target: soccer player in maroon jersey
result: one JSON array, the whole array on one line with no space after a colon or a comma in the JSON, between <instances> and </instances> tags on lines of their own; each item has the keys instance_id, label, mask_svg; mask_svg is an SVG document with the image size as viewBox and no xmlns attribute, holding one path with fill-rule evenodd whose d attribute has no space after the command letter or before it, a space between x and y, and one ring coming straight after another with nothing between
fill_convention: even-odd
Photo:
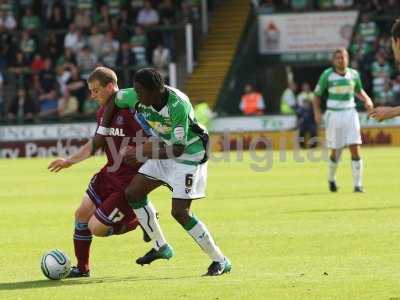
<instances>
[{"instance_id":1,"label":"soccer player in maroon jersey","mask_svg":"<svg viewBox=\"0 0 400 300\"><path fill-rule=\"evenodd\" d=\"M115 234L123 234L136 228L139 223L135 215L124 197L124 190L138 171L140 164L133 166L127 164L122 161L122 157L118 154L121 146L136 146L134 139L128 137L136 137L141 128L134 119L133 114L127 109L116 110L112 119L111 129L106 133L101 133L102 128L100 126L104 111L104 106L107 102L118 90L116 74L110 69L103 67L97 67L90 75L87 81L92 99L98 101L101 106L97 113L98 133L107 136L103 147L107 156L107 163L91 180L80 205L75 213L75 230L73 238L77 266L72 268L69 277L89 277L89 254L92 238L92 234L96 236L109 236ZM50 163L48 169L52 172L56 172L80 162L92 156L100 146L93 138L89 141L76 153L66 158L59 158Z\"/></svg>"}]
</instances>

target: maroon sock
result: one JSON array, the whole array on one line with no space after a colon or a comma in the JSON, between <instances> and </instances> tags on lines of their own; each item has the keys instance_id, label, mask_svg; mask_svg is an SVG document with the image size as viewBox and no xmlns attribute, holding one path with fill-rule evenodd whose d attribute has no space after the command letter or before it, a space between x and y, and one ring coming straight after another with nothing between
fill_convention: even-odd
<instances>
[{"instance_id":1,"label":"maroon sock","mask_svg":"<svg viewBox=\"0 0 400 300\"><path fill-rule=\"evenodd\" d=\"M92 235L88 227L88 223L81 223L77 222L75 226L75 230L73 238L74 242L75 255L77 259L77 266L81 272L85 272L89 271L89 257L90 247L92 240Z\"/></svg>"}]
</instances>

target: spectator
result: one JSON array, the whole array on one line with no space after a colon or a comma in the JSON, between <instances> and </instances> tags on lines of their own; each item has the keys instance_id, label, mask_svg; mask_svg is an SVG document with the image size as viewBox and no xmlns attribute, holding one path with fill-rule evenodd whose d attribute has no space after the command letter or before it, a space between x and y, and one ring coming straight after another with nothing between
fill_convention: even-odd
<instances>
[{"instance_id":1,"label":"spectator","mask_svg":"<svg viewBox=\"0 0 400 300\"><path fill-rule=\"evenodd\" d=\"M19 50L15 55L14 59L10 68L9 67L10 77L10 82L14 84L16 87L20 87L25 85L27 82L28 77L30 72L29 65L29 64L25 58L23 53Z\"/></svg>"},{"instance_id":2,"label":"spectator","mask_svg":"<svg viewBox=\"0 0 400 300\"><path fill-rule=\"evenodd\" d=\"M71 75L67 82L66 83L66 87L69 94L71 96L75 97L78 103L78 111L79 113L83 113L84 109L84 104L86 100L87 96L87 89L85 80L83 80L80 76L79 71L77 67L71 64L66 66L69 70ZM97 101L92 101L95 102Z\"/></svg>"},{"instance_id":3,"label":"spectator","mask_svg":"<svg viewBox=\"0 0 400 300\"><path fill-rule=\"evenodd\" d=\"M65 15L64 11L62 10L60 5L53 5L51 16L48 20L47 23L47 27L53 29L59 30L63 30L68 27L68 22Z\"/></svg>"},{"instance_id":4,"label":"spectator","mask_svg":"<svg viewBox=\"0 0 400 300\"><path fill-rule=\"evenodd\" d=\"M75 52L75 48L78 41L78 35L76 27L72 22L69 26L68 32L67 33L64 38L64 47L67 48L73 49Z\"/></svg>"},{"instance_id":5,"label":"spectator","mask_svg":"<svg viewBox=\"0 0 400 300\"><path fill-rule=\"evenodd\" d=\"M299 105L296 109L297 114L298 118L299 136L299 143L302 148L307 148L308 145L312 149L317 146L317 139L316 141L317 133L317 129L318 127L315 121L313 110L312 101L305 101L301 106Z\"/></svg>"},{"instance_id":6,"label":"spectator","mask_svg":"<svg viewBox=\"0 0 400 300\"><path fill-rule=\"evenodd\" d=\"M280 113L285 114L295 114L295 109L297 105L296 95L295 94L297 90L297 84L294 82L290 82L287 87L284 91L281 97Z\"/></svg>"},{"instance_id":7,"label":"spectator","mask_svg":"<svg viewBox=\"0 0 400 300\"><path fill-rule=\"evenodd\" d=\"M91 11L88 9L81 9L76 12L74 20L74 23L78 31L87 32L91 26L92 24L91 15Z\"/></svg>"},{"instance_id":8,"label":"spectator","mask_svg":"<svg viewBox=\"0 0 400 300\"><path fill-rule=\"evenodd\" d=\"M243 114L248 116L255 115L262 115L265 109L265 105L264 100L262 94L258 92L254 89L253 85L248 83L249 84L246 84L244 89L244 93L241 98L240 106L239 107Z\"/></svg>"},{"instance_id":9,"label":"spectator","mask_svg":"<svg viewBox=\"0 0 400 300\"><path fill-rule=\"evenodd\" d=\"M307 82L306 82L302 84L302 89L301 91L297 97L297 105L300 106L300 107L305 105L305 102L310 102L312 103L314 96L313 92L311 90L310 84Z\"/></svg>"},{"instance_id":10,"label":"spectator","mask_svg":"<svg viewBox=\"0 0 400 300\"><path fill-rule=\"evenodd\" d=\"M154 9L152 7L150 1L146 0L145 0L143 4L143 8L139 11L137 18L137 24L145 28L148 28L157 25L159 22L159 16L158 12Z\"/></svg>"},{"instance_id":11,"label":"spectator","mask_svg":"<svg viewBox=\"0 0 400 300\"><path fill-rule=\"evenodd\" d=\"M2 50L2 54L6 56L7 58L11 54L13 46L13 40L12 36L7 30L3 23L2 24L0 19L0 49ZM0 12L1 14L1 10Z\"/></svg>"},{"instance_id":12,"label":"spectator","mask_svg":"<svg viewBox=\"0 0 400 300\"><path fill-rule=\"evenodd\" d=\"M173 25L177 23L177 17L176 10L173 5L172 0L163 0L162 4L161 4L159 9L160 13L161 25L168 26L169 26ZM173 33L170 29L166 28L165 28L162 33L162 37L165 47L169 49L172 53L173 49L174 41L174 37ZM172 54L171 52L171 56L173 56Z\"/></svg>"},{"instance_id":13,"label":"spectator","mask_svg":"<svg viewBox=\"0 0 400 300\"><path fill-rule=\"evenodd\" d=\"M7 118L8 122L22 121L33 122L36 111L35 103L30 95L24 87L20 87L17 92L16 97L11 101L8 109Z\"/></svg>"},{"instance_id":14,"label":"spectator","mask_svg":"<svg viewBox=\"0 0 400 300\"><path fill-rule=\"evenodd\" d=\"M115 68L116 64L116 61L119 48L119 42L113 38L113 35L111 31L108 31L105 36L104 42L102 44L100 48L100 59L102 63L106 66L110 68Z\"/></svg>"},{"instance_id":15,"label":"spectator","mask_svg":"<svg viewBox=\"0 0 400 300\"><path fill-rule=\"evenodd\" d=\"M17 23L15 18L12 12L11 11L7 12L3 11L0 11L0 26L4 26L6 29L11 31L15 29L17 27Z\"/></svg>"},{"instance_id":16,"label":"spectator","mask_svg":"<svg viewBox=\"0 0 400 300\"><path fill-rule=\"evenodd\" d=\"M62 51L62 44L58 39L57 34L54 32L50 32L47 37L42 44L42 47L41 52L47 54L45 55L52 58L53 66L56 61L60 55Z\"/></svg>"},{"instance_id":17,"label":"spectator","mask_svg":"<svg viewBox=\"0 0 400 300\"><path fill-rule=\"evenodd\" d=\"M370 20L370 18L368 14L363 14L362 16L362 20L358 26L357 31L357 32L362 38L364 42L373 43L375 42L379 34L379 30L378 27L375 22Z\"/></svg>"},{"instance_id":18,"label":"spectator","mask_svg":"<svg viewBox=\"0 0 400 300\"><path fill-rule=\"evenodd\" d=\"M59 93L57 84L56 77L52 68L52 63L50 58L45 58L44 68L39 74L36 78L35 82L38 98L40 105L40 111L39 116L42 118L54 117L58 115L58 99Z\"/></svg>"},{"instance_id":19,"label":"spectator","mask_svg":"<svg viewBox=\"0 0 400 300\"><path fill-rule=\"evenodd\" d=\"M135 60L138 67L148 65L148 63L146 57L147 37L144 32L143 28L139 26L135 26L135 33L130 40L131 51L134 53Z\"/></svg>"},{"instance_id":20,"label":"spectator","mask_svg":"<svg viewBox=\"0 0 400 300\"><path fill-rule=\"evenodd\" d=\"M25 15L22 17L21 24L22 29L25 30L32 32L33 31L37 31L40 27L40 20L38 16L33 14L33 10L31 8L27 8L25 11Z\"/></svg>"},{"instance_id":21,"label":"spectator","mask_svg":"<svg viewBox=\"0 0 400 300\"><path fill-rule=\"evenodd\" d=\"M108 4L110 16L114 17L118 17L120 15L121 5L121 1L119 0L106 0L107 6Z\"/></svg>"},{"instance_id":22,"label":"spectator","mask_svg":"<svg viewBox=\"0 0 400 300\"><path fill-rule=\"evenodd\" d=\"M88 46L84 46L77 55L77 65L79 68L81 77L85 79L85 81L92 70L96 65L98 62L98 58L91 50Z\"/></svg>"},{"instance_id":23,"label":"spectator","mask_svg":"<svg viewBox=\"0 0 400 300\"><path fill-rule=\"evenodd\" d=\"M170 51L161 44L159 44L154 50L152 60L154 68L168 81L168 71L170 60Z\"/></svg>"},{"instance_id":24,"label":"spectator","mask_svg":"<svg viewBox=\"0 0 400 300\"><path fill-rule=\"evenodd\" d=\"M387 105L391 105L395 104L395 95L392 88L391 83L388 79L387 81L385 81L383 89L378 95L375 99L376 103L375 104Z\"/></svg>"},{"instance_id":25,"label":"spectator","mask_svg":"<svg viewBox=\"0 0 400 300\"><path fill-rule=\"evenodd\" d=\"M99 27L96 25L94 25L91 30L91 34L88 39L88 44L91 49L93 49L97 56L98 55L100 54L100 48L104 40L104 35L99 31Z\"/></svg>"},{"instance_id":26,"label":"spectator","mask_svg":"<svg viewBox=\"0 0 400 300\"><path fill-rule=\"evenodd\" d=\"M44 65L44 61L40 53L36 53L34 56L33 60L31 64L31 70L32 74L38 74L43 70L45 66Z\"/></svg>"},{"instance_id":27,"label":"spectator","mask_svg":"<svg viewBox=\"0 0 400 300\"><path fill-rule=\"evenodd\" d=\"M121 82L123 87L124 86L128 86L132 83L131 82L132 67L135 66L136 62L134 53L131 51L130 44L126 42L124 44L123 42L118 53L117 60L116 64L118 68L118 74L119 82Z\"/></svg>"},{"instance_id":28,"label":"spectator","mask_svg":"<svg viewBox=\"0 0 400 300\"><path fill-rule=\"evenodd\" d=\"M21 35L20 43L19 47L28 63L29 62L31 62L33 57L33 55L36 50L37 46L36 47L36 42L31 36L29 32L30 31L23 31Z\"/></svg>"},{"instance_id":29,"label":"spectator","mask_svg":"<svg viewBox=\"0 0 400 300\"><path fill-rule=\"evenodd\" d=\"M177 19L176 9L174 7L172 0L163 0L163 1L159 8L159 12L160 12L159 16L161 20L160 24L161 23L163 25L172 25L176 23Z\"/></svg>"},{"instance_id":30,"label":"spectator","mask_svg":"<svg viewBox=\"0 0 400 300\"><path fill-rule=\"evenodd\" d=\"M379 98L384 89L385 84L389 81L389 79L391 76L392 72L392 68L388 62L386 60L383 54L381 53L377 53L376 57L376 61L373 62L371 66L372 82L372 86L373 94L375 99Z\"/></svg>"},{"instance_id":31,"label":"spectator","mask_svg":"<svg viewBox=\"0 0 400 300\"><path fill-rule=\"evenodd\" d=\"M100 9L100 14L97 15L95 19L95 23L99 26L100 31L104 32L109 30L110 29L111 19L109 12L108 6L106 5L102 5Z\"/></svg>"},{"instance_id":32,"label":"spectator","mask_svg":"<svg viewBox=\"0 0 400 300\"><path fill-rule=\"evenodd\" d=\"M77 64L76 59L76 57L73 51L69 48L65 48L64 51L64 53L58 58L56 62L56 66L59 66L65 64L72 64L76 65Z\"/></svg>"},{"instance_id":33,"label":"spectator","mask_svg":"<svg viewBox=\"0 0 400 300\"><path fill-rule=\"evenodd\" d=\"M66 91L59 101L58 111L58 115L62 118L64 119L70 117L76 116L78 112L78 100L67 91Z\"/></svg>"}]
</instances>

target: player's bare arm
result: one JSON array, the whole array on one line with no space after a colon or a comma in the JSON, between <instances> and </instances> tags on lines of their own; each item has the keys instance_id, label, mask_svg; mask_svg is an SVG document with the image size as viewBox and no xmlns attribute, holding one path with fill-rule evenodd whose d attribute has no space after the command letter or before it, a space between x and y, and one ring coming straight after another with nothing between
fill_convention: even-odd
<instances>
[{"instance_id":1,"label":"player's bare arm","mask_svg":"<svg viewBox=\"0 0 400 300\"><path fill-rule=\"evenodd\" d=\"M320 97L315 95L314 98L313 104L314 116L315 120L318 126L321 122L321 113L320 104L321 100Z\"/></svg>"},{"instance_id":2,"label":"player's bare arm","mask_svg":"<svg viewBox=\"0 0 400 300\"><path fill-rule=\"evenodd\" d=\"M388 119L393 118L397 116L400 116L400 106L394 107L382 106L374 108L370 113L369 116L373 117L374 119L378 121L382 121Z\"/></svg>"},{"instance_id":3,"label":"player's bare arm","mask_svg":"<svg viewBox=\"0 0 400 300\"><path fill-rule=\"evenodd\" d=\"M362 89L357 95L358 98L362 101L363 101L365 109L366 109L368 113L372 112L372 111L374 107L373 103L371 99L367 93Z\"/></svg>"},{"instance_id":4,"label":"player's bare arm","mask_svg":"<svg viewBox=\"0 0 400 300\"><path fill-rule=\"evenodd\" d=\"M88 158L91 156L92 152L93 145L92 140L90 140L82 147L81 147L79 151L73 154L66 158L58 158L50 163L48 167L51 173L52 172L58 172L63 169L68 168L74 164L75 164Z\"/></svg>"}]
</instances>

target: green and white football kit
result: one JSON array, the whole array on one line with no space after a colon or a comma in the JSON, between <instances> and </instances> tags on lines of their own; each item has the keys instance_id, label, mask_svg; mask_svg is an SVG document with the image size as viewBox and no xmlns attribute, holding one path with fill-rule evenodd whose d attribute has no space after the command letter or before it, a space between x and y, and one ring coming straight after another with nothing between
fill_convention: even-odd
<instances>
[{"instance_id":1,"label":"green and white football kit","mask_svg":"<svg viewBox=\"0 0 400 300\"><path fill-rule=\"evenodd\" d=\"M314 91L315 95L320 97L326 92L328 92L327 105L327 109L325 115L325 126L327 147L333 149L340 149L349 145L356 144L361 144L360 124L358 114L355 108L355 104L354 95L362 90L362 85L359 74L356 70L347 67L345 75L341 75L335 72L333 68L327 68L322 74Z\"/></svg>"},{"instance_id":2,"label":"green and white football kit","mask_svg":"<svg viewBox=\"0 0 400 300\"><path fill-rule=\"evenodd\" d=\"M158 111L151 106L146 106L140 103L137 94L133 88L118 91L115 98L115 105L120 108L131 108L135 114L135 118L147 133L160 139L167 145L184 145L184 151L182 155L176 158L166 159L148 159L137 172L151 179L162 181L173 190L173 199L195 199L204 197L207 177L207 155L206 150L208 139L208 135L205 129L196 122L192 106L187 95L178 90L165 85L167 94L165 106ZM155 243L154 248L135 262L139 264L148 264L157 259L169 259L173 254L172 248L168 245L156 218L156 210L148 200L147 202L135 202L132 206L142 226ZM187 232L207 255L212 261L206 275L219 275L231 271L231 264L218 247L206 226L192 214L186 224L181 224Z\"/></svg>"},{"instance_id":3,"label":"green and white football kit","mask_svg":"<svg viewBox=\"0 0 400 300\"><path fill-rule=\"evenodd\" d=\"M205 193L207 177L206 146L208 135L205 129L195 121L193 108L187 96L178 90L171 87L166 87L169 93L166 105L159 111L155 110L152 106L145 106L139 102L135 90L131 88L118 91L115 100L116 106L120 108L135 108L135 118L147 133L159 138L167 145L179 144L185 146L183 154L177 158L171 159L150 159L145 162L138 172L150 178L161 181L171 188L173 192L173 198L182 199L196 199L205 197Z\"/></svg>"}]
</instances>

